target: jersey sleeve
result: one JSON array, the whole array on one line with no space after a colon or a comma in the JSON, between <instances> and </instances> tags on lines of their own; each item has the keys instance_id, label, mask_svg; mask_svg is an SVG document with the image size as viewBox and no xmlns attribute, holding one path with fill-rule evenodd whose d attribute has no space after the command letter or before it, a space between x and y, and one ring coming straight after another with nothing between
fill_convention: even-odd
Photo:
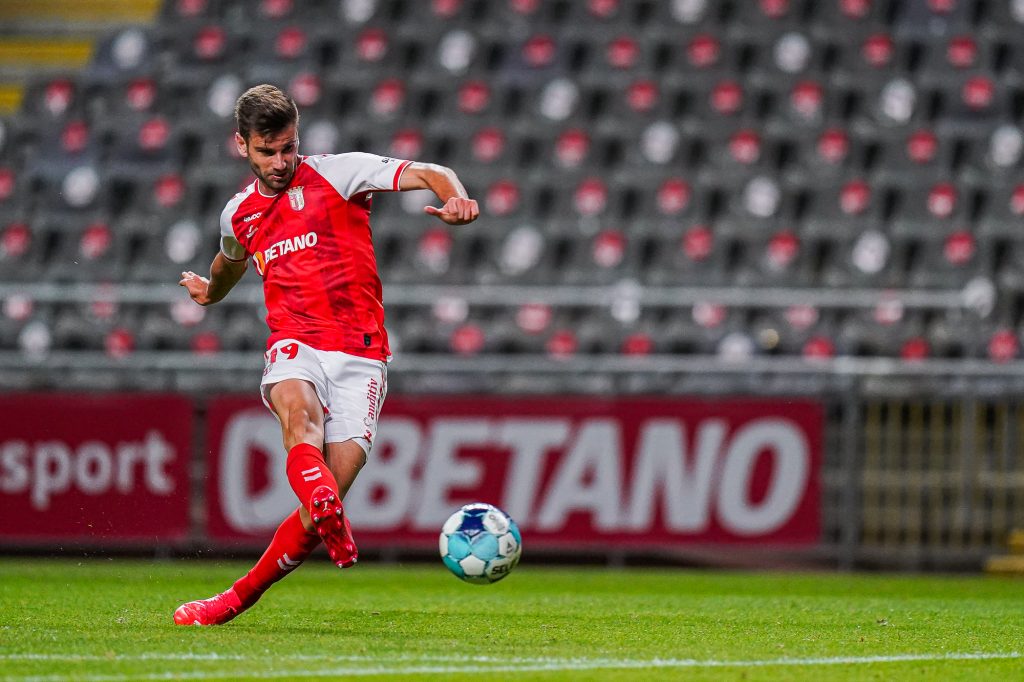
<instances>
[{"instance_id":1,"label":"jersey sleeve","mask_svg":"<svg viewBox=\"0 0 1024 682\"><path fill-rule=\"evenodd\" d=\"M242 261L246 259L246 254L245 250L237 240L232 227L232 217L240 202L233 200L227 204L220 217L220 250L226 259L236 262Z\"/></svg>"},{"instance_id":2,"label":"jersey sleeve","mask_svg":"<svg viewBox=\"0 0 1024 682\"><path fill-rule=\"evenodd\" d=\"M377 191L398 191L401 175L412 162L363 152L352 152L343 154L308 157L307 163L330 183L338 193L347 200L358 193Z\"/></svg>"}]
</instances>

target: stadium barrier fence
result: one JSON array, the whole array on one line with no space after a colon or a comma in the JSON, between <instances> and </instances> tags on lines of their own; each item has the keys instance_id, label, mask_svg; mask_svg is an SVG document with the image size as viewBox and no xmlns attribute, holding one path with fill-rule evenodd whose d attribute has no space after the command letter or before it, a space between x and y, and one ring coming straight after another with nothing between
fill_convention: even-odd
<instances>
[{"instance_id":1,"label":"stadium barrier fence","mask_svg":"<svg viewBox=\"0 0 1024 682\"><path fill-rule=\"evenodd\" d=\"M748 364L725 368L712 359L676 359L673 371L641 371L635 364L608 362L599 375L613 392L602 397L562 395L551 404L511 377L536 375L538 389L552 372L575 376L598 369L598 362L562 362L556 371L536 358L531 369L516 362L484 368L498 359L405 358L398 363L384 412L380 437L387 433L389 418L428 420L433 428L446 418L464 419L465 404L483 405L488 420L543 414L568 419L568 425L545 427L579 432L584 415L614 419L629 452L607 469L599 464L608 454L577 458L567 501L539 500L529 515L547 510L548 531L535 530L536 546L553 553L583 548L591 555L613 559L652 556L728 563L734 555L764 562L818 560L841 567L978 568L989 555L1003 550L1009 530L1024 525L1024 387L1017 367L976 363L975 371L951 375L933 362L891 373L880 363L873 373L849 363L786 372ZM215 548L260 549L279 510L273 504L250 533L218 533L210 503L224 496L211 488L212 421L219 404L229 404L253 420L245 428L276 444L278 427L251 392L244 397L205 396L181 378L174 394L115 394L7 393L0 437L0 536L4 548L190 550ZM659 537L671 508L684 519L692 496L704 500L722 493L697 486L680 489L674 506L661 500L641 505L637 491L660 496L667 488L637 486L635 465L642 452L640 424L662 410L724 409L726 422L746 404L760 405L761 417L771 418L776 406L801 405L820 414L820 468L813 469L818 487L800 490L819 501L810 507L796 500L782 535L756 532L740 539L721 534L719 511L711 504L701 509L713 517L705 531ZM162 489L161 446L180 442L187 435L181 471L187 471L184 524L171 512L164 514L166 525L126 534L119 510L145 499L120 496L141 494ZM417 519L407 513L397 525L362 528L369 547L422 550L430 545L432 515ZM732 495L747 494L750 508L764 503L780 461L761 455L749 455L748 477L732 484ZM273 490L277 500L291 504L290 492L274 480L275 445L266 445L246 474L246 490ZM494 493L488 486L508 487L508 470L492 481L486 471L475 485L454 480L433 503L448 504ZM496 456L478 443L442 452L432 440L411 466L422 475L431 457L442 456L459 472L466 459ZM140 406L147 400L167 400L175 417L151 438ZM595 500L606 486L621 486L618 527L602 516ZM505 397L493 390L469 398L458 395L453 366L459 365L471 389L505 381ZM629 395L658 379L668 382L656 398ZM562 464L572 458L571 438L553 443ZM251 355L235 369L248 378L240 389L254 384ZM86 409L106 397L116 402L105 417ZM61 451L61 424L84 424L92 428L70 433ZM86 525L72 528L48 527L49 520L72 518ZM580 532L573 538L551 528L566 521ZM684 441L688 466L695 466L696 442ZM656 455L651 445L652 471L672 473ZM559 473L554 469L541 471L544 490ZM387 470L387 454L365 471ZM696 482L694 469L683 468L684 484ZM423 495L423 490L398 490L390 494ZM653 523L634 536L640 518ZM104 510L92 521L84 511ZM130 362L120 371L139 372ZM726 423L729 434L742 425ZM72 513L55 513L63 503ZM693 434L699 423L685 422Z\"/></svg>"}]
</instances>

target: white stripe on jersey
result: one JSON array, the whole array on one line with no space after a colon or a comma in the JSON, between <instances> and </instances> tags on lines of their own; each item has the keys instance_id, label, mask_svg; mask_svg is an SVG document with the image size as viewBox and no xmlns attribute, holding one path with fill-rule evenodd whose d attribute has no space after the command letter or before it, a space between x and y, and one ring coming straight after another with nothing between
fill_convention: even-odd
<instances>
[{"instance_id":1,"label":"white stripe on jersey","mask_svg":"<svg viewBox=\"0 0 1024 682\"><path fill-rule=\"evenodd\" d=\"M353 196L362 192L383 191L393 191L397 189L397 180L404 167L408 165L408 161L362 152L350 152L341 154L309 156L302 161L320 175L347 201Z\"/></svg>"},{"instance_id":2,"label":"white stripe on jersey","mask_svg":"<svg viewBox=\"0 0 1024 682\"><path fill-rule=\"evenodd\" d=\"M244 260L246 256L245 250L238 242L232 226L232 219L240 204L254 192L256 187L255 179L253 183L237 194L228 201L220 217L220 249L224 256L230 260L237 261Z\"/></svg>"}]
</instances>

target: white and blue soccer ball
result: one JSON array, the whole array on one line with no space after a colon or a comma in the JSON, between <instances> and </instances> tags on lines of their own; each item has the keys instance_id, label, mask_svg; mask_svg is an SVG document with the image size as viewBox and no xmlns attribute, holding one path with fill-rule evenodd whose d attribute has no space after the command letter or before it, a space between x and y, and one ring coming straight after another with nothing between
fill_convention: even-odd
<instances>
[{"instance_id":1,"label":"white and blue soccer ball","mask_svg":"<svg viewBox=\"0 0 1024 682\"><path fill-rule=\"evenodd\" d=\"M476 584L486 584L496 582L507 576L520 560L522 548L521 534L515 522L506 514L495 506L484 503L472 503L464 506L449 517L443 527L439 540L440 554L447 568L460 579Z\"/></svg>"}]
</instances>

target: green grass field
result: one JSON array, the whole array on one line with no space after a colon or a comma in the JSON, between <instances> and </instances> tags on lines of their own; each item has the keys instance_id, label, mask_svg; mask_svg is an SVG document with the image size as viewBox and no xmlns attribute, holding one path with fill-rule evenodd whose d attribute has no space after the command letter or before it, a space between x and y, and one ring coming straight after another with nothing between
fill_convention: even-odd
<instances>
[{"instance_id":1,"label":"green grass field","mask_svg":"<svg viewBox=\"0 0 1024 682\"><path fill-rule=\"evenodd\" d=\"M622 679L755 680L950 679L1024 680L1024 581L979 577L862 576L667 570L551 569L522 565L504 582L484 587L457 582L441 565L405 567L364 564L342 573L317 557L271 590L257 606L224 627L175 627L170 617L178 603L223 589L249 564L200 561L56 560L0 560L0 679L17 681L71 679L97 682L134 679L300 679L380 676L387 679Z\"/></svg>"}]
</instances>

